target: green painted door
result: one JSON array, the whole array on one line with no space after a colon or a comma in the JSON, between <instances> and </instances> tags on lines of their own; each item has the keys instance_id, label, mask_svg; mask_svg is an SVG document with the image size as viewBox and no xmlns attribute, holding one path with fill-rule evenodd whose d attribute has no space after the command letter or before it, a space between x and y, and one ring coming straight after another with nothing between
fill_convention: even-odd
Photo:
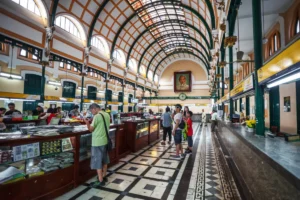
<instances>
[{"instance_id":1,"label":"green painted door","mask_svg":"<svg viewBox=\"0 0 300 200\"><path fill-rule=\"evenodd\" d=\"M75 98L76 88L76 84L72 82L64 81L63 86L63 88L62 97L69 98Z\"/></svg>"},{"instance_id":2,"label":"green painted door","mask_svg":"<svg viewBox=\"0 0 300 200\"><path fill-rule=\"evenodd\" d=\"M297 111L297 133L300 134L300 81L297 81L296 84L296 101L297 103L296 102L297 109L296 107Z\"/></svg>"},{"instance_id":3,"label":"green painted door","mask_svg":"<svg viewBox=\"0 0 300 200\"><path fill-rule=\"evenodd\" d=\"M270 129L273 126L277 127L277 130L280 131L280 101L279 86L278 86L270 89L269 94L269 100L270 118Z\"/></svg>"},{"instance_id":4,"label":"green painted door","mask_svg":"<svg viewBox=\"0 0 300 200\"><path fill-rule=\"evenodd\" d=\"M88 98L88 99L95 100L97 99L97 88L92 86L88 86L88 96L87 94Z\"/></svg>"},{"instance_id":5,"label":"green painted door","mask_svg":"<svg viewBox=\"0 0 300 200\"><path fill-rule=\"evenodd\" d=\"M69 103L62 103L62 111L70 111L74 108L75 104Z\"/></svg>"},{"instance_id":6,"label":"green painted door","mask_svg":"<svg viewBox=\"0 0 300 200\"><path fill-rule=\"evenodd\" d=\"M110 90L105 91L107 92L107 101L112 101L112 91Z\"/></svg>"},{"instance_id":7,"label":"green painted door","mask_svg":"<svg viewBox=\"0 0 300 200\"><path fill-rule=\"evenodd\" d=\"M38 75L32 74L27 74L25 75L24 86L24 94L40 95L41 93L41 83L42 77ZM35 110L38 103L39 102L25 101L23 103L23 111L31 111Z\"/></svg>"}]
</instances>

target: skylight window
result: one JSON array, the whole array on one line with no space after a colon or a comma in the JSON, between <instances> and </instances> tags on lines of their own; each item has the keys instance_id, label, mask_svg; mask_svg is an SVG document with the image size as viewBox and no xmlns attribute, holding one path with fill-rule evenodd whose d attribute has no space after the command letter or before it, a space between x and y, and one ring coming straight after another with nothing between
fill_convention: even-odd
<instances>
[{"instance_id":1,"label":"skylight window","mask_svg":"<svg viewBox=\"0 0 300 200\"><path fill-rule=\"evenodd\" d=\"M11 0L14 2L20 5L26 9L34 13L39 16L41 16L40 11L39 9L34 1L35 0Z\"/></svg>"},{"instance_id":2,"label":"skylight window","mask_svg":"<svg viewBox=\"0 0 300 200\"><path fill-rule=\"evenodd\" d=\"M74 23L67 17L63 16L58 16L55 21L55 25L56 25L61 28L75 36L79 38L81 38L80 35L80 33L78 29Z\"/></svg>"}]
</instances>

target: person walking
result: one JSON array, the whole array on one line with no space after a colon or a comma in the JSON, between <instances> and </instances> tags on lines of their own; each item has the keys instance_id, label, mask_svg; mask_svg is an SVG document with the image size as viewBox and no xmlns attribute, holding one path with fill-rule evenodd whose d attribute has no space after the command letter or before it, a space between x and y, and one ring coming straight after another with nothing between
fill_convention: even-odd
<instances>
[{"instance_id":1,"label":"person walking","mask_svg":"<svg viewBox=\"0 0 300 200\"><path fill-rule=\"evenodd\" d=\"M165 145L167 134L169 138L168 144L171 144L171 140L172 124L172 117L170 112L170 108L168 107L167 106L166 111L162 116L163 135L163 142L161 142L161 145Z\"/></svg>"},{"instance_id":2,"label":"person walking","mask_svg":"<svg viewBox=\"0 0 300 200\"><path fill-rule=\"evenodd\" d=\"M183 156L182 144L182 128L181 130L180 125L183 119L183 117L181 113L182 106L180 104L176 104L175 107L176 115L174 116L173 129L172 134L174 137L174 139L176 147L176 154L175 158L179 158L180 160L181 156L179 155L180 151L182 156Z\"/></svg>"},{"instance_id":3,"label":"person walking","mask_svg":"<svg viewBox=\"0 0 300 200\"><path fill-rule=\"evenodd\" d=\"M202 111L202 124L200 125L206 126L207 125L206 122L206 114L203 108Z\"/></svg>"},{"instance_id":4,"label":"person walking","mask_svg":"<svg viewBox=\"0 0 300 200\"><path fill-rule=\"evenodd\" d=\"M211 119L211 132L215 132L215 127L217 126L217 122L218 116L216 110L213 110L212 116Z\"/></svg>"},{"instance_id":5,"label":"person walking","mask_svg":"<svg viewBox=\"0 0 300 200\"><path fill-rule=\"evenodd\" d=\"M106 175L107 171L107 166L110 162L107 149L108 139L106 133L106 129L109 130L110 124L110 118L109 114L101 110L100 106L98 104L95 103L91 104L89 108L90 112L94 115L93 120L91 125L88 120L84 119L85 122L89 131L92 132L92 136L91 159L91 169L93 170L97 170L98 177L97 181L93 183L92 187L104 186L107 181Z\"/></svg>"}]
</instances>

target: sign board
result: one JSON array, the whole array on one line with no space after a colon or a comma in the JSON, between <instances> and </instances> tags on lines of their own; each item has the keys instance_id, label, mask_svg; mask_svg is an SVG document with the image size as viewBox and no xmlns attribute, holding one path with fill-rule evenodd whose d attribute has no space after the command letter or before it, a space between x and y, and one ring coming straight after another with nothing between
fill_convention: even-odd
<instances>
[{"instance_id":1,"label":"sign board","mask_svg":"<svg viewBox=\"0 0 300 200\"><path fill-rule=\"evenodd\" d=\"M252 73L249 77L239 83L234 89L230 91L230 96L233 97L243 92L245 92L249 90L253 89L254 85L253 84L253 77Z\"/></svg>"},{"instance_id":2,"label":"sign board","mask_svg":"<svg viewBox=\"0 0 300 200\"><path fill-rule=\"evenodd\" d=\"M3 98L7 98L20 99L35 100L40 100L40 95L32 95L26 94L16 93L4 92L0 92L0 97Z\"/></svg>"},{"instance_id":3,"label":"sign board","mask_svg":"<svg viewBox=\"0 0 300 200\"><path fill-rule=\"evenodd\" d=\"M268 79L272 76L282 71L299 62L300 62L300 40L298 40L295 42L286 49L279 54L266 64L257 71L258 77L258 82L260 83L267 80Z\"/></svg>"}]
</instances>

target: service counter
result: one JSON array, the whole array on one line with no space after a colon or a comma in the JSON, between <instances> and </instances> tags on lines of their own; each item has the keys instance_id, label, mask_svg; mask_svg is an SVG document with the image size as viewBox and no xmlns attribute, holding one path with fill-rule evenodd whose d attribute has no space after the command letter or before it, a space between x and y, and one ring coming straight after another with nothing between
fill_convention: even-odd
<instances>
[{"instance_id":1,"label":"service counter","mask_svg":"<svg viewBox=\"0 0 300 200\"><path fill-rule=\"evenodd\" d=\"M235 178L235 180L243 192L246 199L270 199L270 196L276 197L276 199L299 199L300 195L300 142L286 142L283 137L258 136L253 132L247 132L246 127L239 124L229 123L219 121L218 125L217 138L227 159L228 164Z\"/></svg>"},{"instance_id":2,"label":"service counter","mask_svg":"<svg viewBox=\"0 0 300 200\"><path fill-rule=\"evenodd\" d=\"M128 143L129 147L132 152L136 152L150 144L158 139L159 139L160 121L160 119L143 119L145 120L127 121L122 121L125 125L125 130Z\"/></svg>"},{"instance_id":3,"label":"service counter","mask_svg":"<svg viewBox=\"0 0 300 200\"><path fill-rule=\"evenodd\" d=\"M18 179L14 176L11 181L0 184L0 193L1 199L20 199L24 200L28 199L52 199L63 194L86 181L96 175L96 171L90 169L91 132L76 130L76 132L67 132L52 136L36 136L22 135L5 137L5 135L0 135L0 147L2 151L0 151L0 172L11 167L18 169ZM131 152L126 139L129 134L124 131L124 124L110 125L110 136L113 142L113 150L109 152L110 162L110 166L116 163L120 160L118 159Z\"/></svg>"}]
</instances>

